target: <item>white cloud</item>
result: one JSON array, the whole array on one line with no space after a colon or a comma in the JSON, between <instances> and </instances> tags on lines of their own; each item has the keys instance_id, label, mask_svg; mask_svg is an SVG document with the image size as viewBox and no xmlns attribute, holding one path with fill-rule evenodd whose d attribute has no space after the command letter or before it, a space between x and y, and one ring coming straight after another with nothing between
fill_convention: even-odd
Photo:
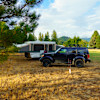
<instances>
[{"instance_id":1,"label":"white cloud","mask_svg":"<svg viewBox=\"0 0 100 100\"><path fill-rule=\"evenodd\" d=\"M40 13L41 15L39 22L39 25L35 32L35 33L37 37L39 32L46 33L48 30L51 36L53 30L57 30L56 31L58 34L58 36L63 36L63 35L72 37L76 35L76 36L85 37L90 37L93 33L94 30L100 30L100 14L100 10L99 12L100 7L96 6L97 1L98 2L100 3L100 0L55 0L53 4L52 2L49 7L50 8L45 9L39 8L36 9L36 12Z\"/></svg>"},{"instance_id":2,"label":"white cloud","mask_svg":"<svg viewBox=\"0 0 100 100\"><path fill-rule=\"evenodd\" d=\"M89 16L88 15L86 19L88 26L89 31L90 30L94 29L92 30L100 30L100 10L99 12L100 7L100 5L98 8L97 6L94 10L94 16L93 14Z\"/></svg>"}]
</instances>

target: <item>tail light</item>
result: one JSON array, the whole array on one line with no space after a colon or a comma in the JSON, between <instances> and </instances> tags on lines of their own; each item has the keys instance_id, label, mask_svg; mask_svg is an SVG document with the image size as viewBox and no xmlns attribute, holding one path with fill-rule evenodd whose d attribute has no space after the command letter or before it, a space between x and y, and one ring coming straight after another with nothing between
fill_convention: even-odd
<instances>
[{"instance_id":1,"label":"tail light","mask_svg":"<svg viewBox=\"0 0 100 100\"><path fill-rule=\"evenodd\" d=\"M88 53L87 58L90 59L90 55Z\"/></svg>"}]
</instances>

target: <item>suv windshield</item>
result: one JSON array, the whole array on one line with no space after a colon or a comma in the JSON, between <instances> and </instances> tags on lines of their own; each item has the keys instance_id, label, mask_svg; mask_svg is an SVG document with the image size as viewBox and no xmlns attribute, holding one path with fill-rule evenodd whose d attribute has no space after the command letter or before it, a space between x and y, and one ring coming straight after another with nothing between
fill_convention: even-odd
<instances>
[{"instance_id":1,"label":"suv windshield","mask_svg":"<svg viewBox=\"0 0 100 100\"><path fill-rule=\"evenodd\" d=\"M58 51L61 51L58 53L67 53L67 49L66 48L62 48Z\"/></svg>"},{"instance_id":2,"label":"suv windshield","mask_svg":"<svg viewBox=\"0 0 100 100\"><path fill-rule=\"evenodd\" d=\"M55 52L56 53L62 48L58 48Z\"/></svg>"}]
</instances>

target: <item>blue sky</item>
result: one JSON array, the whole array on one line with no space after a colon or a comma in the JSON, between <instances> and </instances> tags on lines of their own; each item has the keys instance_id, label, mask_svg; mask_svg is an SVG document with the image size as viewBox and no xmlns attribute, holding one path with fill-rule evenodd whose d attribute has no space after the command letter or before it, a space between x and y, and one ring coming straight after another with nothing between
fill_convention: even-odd
<instances>
[{"instance_id":1,"label":"blue sky","mask_svg":"<svg viewBox=\"0 0 100 100\"><path fill-rule=\"evenodd\" d=\"M50 4L54 2L54 0L43 0L42 4L41 5L44 9L48 8Z\"/></svg>"},{"instance_id":2,"label":"blue sky","mask_svg":"<svg viewBox=\"0 0 100 100\"><path fill-rule=\"evenodd\" d=\"M40 14L41 14L41 16L38 22L39 24L39 25L35 31L35 35L38 36L39 32L42 32L44 34L48 31L51 36L53 30L57 31L58 37L63 36L67 36L72 37L76 36L85 37L91 37L92 33L93 35L94 30L98 30L99 34L100 32L100 0L44 0L40 7L35 8L35 11Z\"/></svg>"}]
</instances>

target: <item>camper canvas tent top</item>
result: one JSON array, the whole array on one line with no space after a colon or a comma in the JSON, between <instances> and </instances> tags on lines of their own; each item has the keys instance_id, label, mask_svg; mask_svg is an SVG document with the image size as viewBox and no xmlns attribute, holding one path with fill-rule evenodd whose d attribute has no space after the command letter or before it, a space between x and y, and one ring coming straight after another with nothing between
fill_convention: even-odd
<instances>
[{"instance_id":1,"label":"camper canvas tent top","mask_svg":"<svg viewBox=\"0 0 100 100\"><path fill-rule=\"evenodd\" d=\"M39 58L41 53L43 53L45 49L49 52L55 51L56 49L56 43L55 42L47 41L29 41L27 42L23 43L25 44L17 44L16 46L20 48L20 52L19 50L20 53L25 53L25 57L38 58Z\"/></svg>"}]
</instances>

